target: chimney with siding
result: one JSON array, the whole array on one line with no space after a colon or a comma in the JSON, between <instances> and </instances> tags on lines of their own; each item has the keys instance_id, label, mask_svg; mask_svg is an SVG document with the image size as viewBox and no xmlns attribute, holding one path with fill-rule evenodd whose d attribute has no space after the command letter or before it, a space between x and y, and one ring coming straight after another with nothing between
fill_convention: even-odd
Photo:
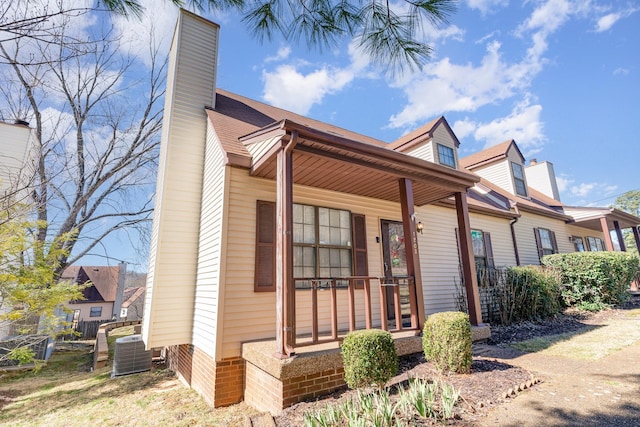
<instances>
[{"instance_id":1,"label":"chimney with siding","mask_svg":"<svg viewBox=\"0 0 640 427\"><path fill-rule=\"evenodd\" d=\"M206 107L215 108L216 73L219 25L181 9L170 51L157 183L147 279L147 294L144 311L143 336L147 348L184 344L191 344L193 323L201 204L207 125Z\"/></svg>"},{"instance_id":2,"label":"chimney with siding","mask_svg":"<svg viewBox=\"0 0 640 427\"><path fill-rule=\"evenodd\" d=\"M528 185L533 188L552 198L557 201L560 201L560 199L554 168L552 163L547 161L538 162L534 159L532 159L529 165L525 167L525 172Z\"/></svg>"}]
</instances>

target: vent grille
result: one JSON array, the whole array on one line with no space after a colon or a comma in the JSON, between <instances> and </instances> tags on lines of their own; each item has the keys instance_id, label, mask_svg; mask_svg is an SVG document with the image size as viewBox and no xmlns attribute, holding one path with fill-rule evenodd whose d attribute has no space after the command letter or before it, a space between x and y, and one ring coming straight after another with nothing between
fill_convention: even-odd
<instances>
[{"instance_id":1,"label":"vent grille","mask_svg":"<svg viewBox=\"0 0 640 427\"><path fill-rule=\"evenodd\" d=\"M145 350L145 345L142 339L142 335L138 334L120 338L115 341L114 359L112 376L117 376L146 371L150 370L152 362L152 350Z\"/></svg>"}]
</instances>

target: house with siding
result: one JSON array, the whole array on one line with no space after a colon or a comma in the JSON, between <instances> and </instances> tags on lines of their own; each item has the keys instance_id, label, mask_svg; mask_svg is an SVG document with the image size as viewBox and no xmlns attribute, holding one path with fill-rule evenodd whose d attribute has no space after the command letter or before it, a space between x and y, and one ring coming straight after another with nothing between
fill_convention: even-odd
<instances>
[{"instance_id":1,"label":"house with siding","mask_svg":"<svg viewBox=\"0 0 640 427\"><path fill-rule=\"evenodd\" d=\"M491 162L465 163L458 156L459 141L443 116L394 142L383 141L268 105L215 87L219 25L181 10L171 47L143 324L143 338L148 348L165 347L170 368L214 407L242 401L273 414L298 401L332 391L344 384L338 343L345 333L356 329L379 328L391 331L400 354L421 351L420 332L427 314L458 309L458 288L463 287L475 337L487 336L489 326L483 323L478 296L476 265L515 265L519 257L538 264L538 254L523 242L535 239L531 227L562 233L571 217L536 199L533 191L522 197L514 196L518 181L492 183L484 175L486 168L499 166L511 178L510 162L525 162L515 143L505 146L494 166ZM573 250L570 244L556 241L559 250ZM521 233L523 248L515 252ZM516 177L527 184L523 170Z\"/></svg>"}]
</instances>

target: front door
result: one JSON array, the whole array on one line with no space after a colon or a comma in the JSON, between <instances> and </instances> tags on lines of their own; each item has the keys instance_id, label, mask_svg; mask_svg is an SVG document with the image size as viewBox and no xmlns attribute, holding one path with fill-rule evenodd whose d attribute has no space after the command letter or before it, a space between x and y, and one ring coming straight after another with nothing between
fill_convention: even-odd
<instances>
[{"instance_id":1,"label":"front door","mask_svg":"<svg viewBox=\"0 0 640 427\"><path fill-rule=\"evenodd\" d=\"M381 224L384 270L385 277L390 278L406 277L408 275L407 268L405 246L405 242L402 222L385 220L381 220ZM405 284L399 285L401 311L404 325L405 319L410 323L409 287ZM387 294L387 306L388 320L395 320L394 286L388 286L386 290Z\"/></svg>"}]
</instances>

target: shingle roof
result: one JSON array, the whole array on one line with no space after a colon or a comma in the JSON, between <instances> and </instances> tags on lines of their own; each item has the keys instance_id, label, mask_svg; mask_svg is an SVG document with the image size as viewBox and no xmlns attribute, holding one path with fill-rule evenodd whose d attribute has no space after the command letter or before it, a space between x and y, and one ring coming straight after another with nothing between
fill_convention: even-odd
<instances>
[{"instance_id":1,"label":"shingle roof","mask_svg":"<svg viewBox=\"0 0 640 427\"><path fill-rule=\"evenodd\" d=\"M81 277L85 275L92 284L105 302L111 302L115 301L117 293L119 270L119 266L68 266L63 272L61 276L62 280L72 280L77 282L86 280Z\"/></svg>"},{"instance_id":2,"label":"shingle roof","mask_svg":"<svg viewBox=\"0 0 640 427\"><path fill-rule=\"evenodd\" d=\"M506 158L509 150L512 144L514 145L522 159L524 159L517 145L513 139L511 139L483 150L460 159L459 162L461 167L472 170L480 166L494 162L494 161Z\"/></svg>"}]
</instances>

